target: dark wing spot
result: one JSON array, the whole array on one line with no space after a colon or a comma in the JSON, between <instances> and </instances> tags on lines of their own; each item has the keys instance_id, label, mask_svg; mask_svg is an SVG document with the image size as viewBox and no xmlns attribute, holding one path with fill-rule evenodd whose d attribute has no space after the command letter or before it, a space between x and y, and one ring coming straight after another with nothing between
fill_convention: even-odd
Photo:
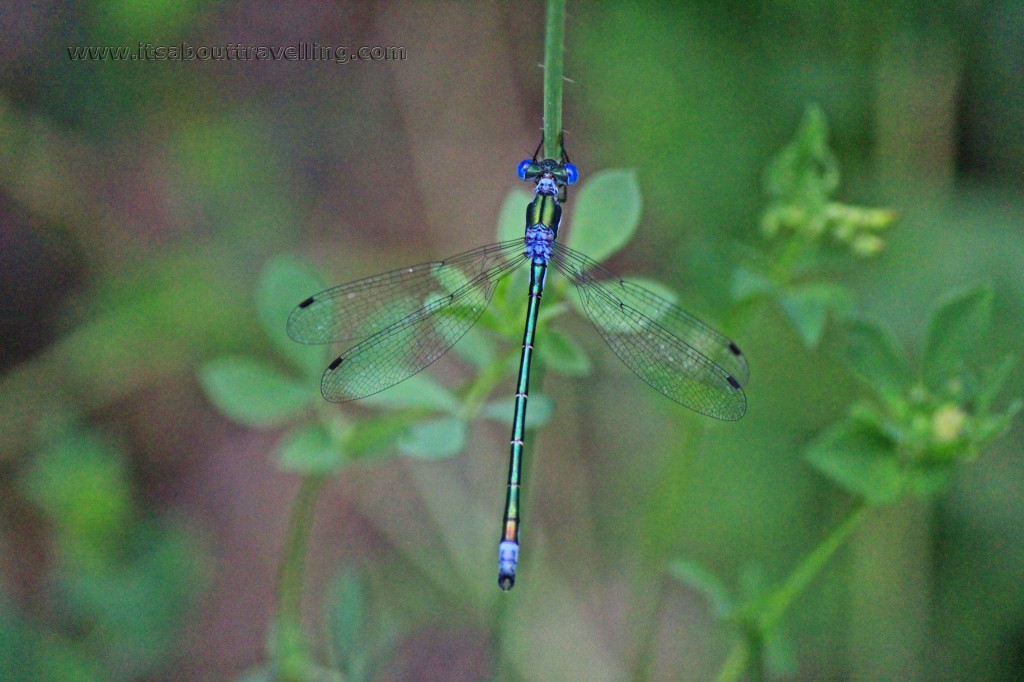
<instances>
[{"instance_id":1,"label":"dark wing spot","mask_svg":"<svg viewBox=\"0 0 1024 682\"><path fill-rule=\"evenodd\" d=\"M342 357L339 357L333 361L328 367L328 371L333 371L342 363L343 359ZM731 376L730 379L731 381Z\"/></svg>"},{"instance_id":2,"label":"dark wing spot","mask_svg":"<svg viewBox=\"0 0 1024 682\"><path fill-rule=\"evenodd\" d=\"M727 376L727 380L730 385L736 389L740 389L741 387L739 383L735 378L731 376ZM340 358L339 361L340 363Z\"/></svg>"},{"instance_id":3,"label":"dark wing spot","mask_svg":"<svg viewBox=\"0 0 1024 682\"><path fill-rule=\"evenodd\" d=\"M301 302L298 306L299 309L303 309L311 305L314 301L314 297L310 297L305 300Z\"/></svg>"},{"instance_id":4,"label":"dark wing spot","mask_svg":"<svg viewBox=\"0 0 1024 682\"><path fill-rule=\"evenodd\" d=\"M738 355L742 355L742 353L738 347L734 343L730 341L729 346L730 351L735 355L740 356Z\"/></svg>"}]
</instances>

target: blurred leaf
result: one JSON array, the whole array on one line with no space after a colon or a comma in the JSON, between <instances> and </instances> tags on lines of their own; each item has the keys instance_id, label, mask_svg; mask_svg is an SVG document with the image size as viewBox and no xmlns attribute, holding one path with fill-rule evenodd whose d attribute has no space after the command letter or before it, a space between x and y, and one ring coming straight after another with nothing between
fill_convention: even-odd
<instances>
[{"instance_id":1,"label":"blurred leaf","mask_svg":"<svg viewBox=\"0 0 1024 682\"><path fill-rule=\"evenodd\" d=\"M407 413L389 413L357 421L348 431L345 438L345 451L354 459L372 459L382 456L397 454L398 443L403 435L419 419Z\"/></svg>"},{"instance_id":2,"label":"blurred leaf","mask_svg":"<svg viewBox=\"0 0 1024 682\"><path fill-rule=\"evenodd\" d=\"M814 283L793 288L779 296L780 303L797 330L806 347L815 348L820 341L824 331L829 310L841 315L849 308L849 296L845 290L835 285L819 283Z\"/></svg>"},{"instance_id":3,"label":"blurred leaf","mask_svg":"<svg viewBox=\"0 0 1024 682\"><path fill-rule=\"evenodd\" d=\"M533 198L534 194L518 186L509 192L501 208L498 219L497 236L498 241L502 242L517 239L523 239L525 232L526 208Z\"/></svg>"},{"instance_id":4,"label":"blurred leaf","mask_svg":"<svg viewBox=\"0 0 1024 682\"><path fill-rule=\"evenodd\" d=\"M685 560L677 560L670 563L669 568L669 574L707 599L715 615L720 618L725 617L732 613L735 605L731 594L723 581L708 569L693 561Z\"/></svg>"},{"instance_id":5,"label":"blurred leaf","mask_svg":"<svg viewBox=\"0 0 1024 682\"><path fill-rule=\"evenodd\" d=\"M750 270L742 266L735 268L731 289L732 298L739 302L761 295L769 293L775 288L772 282L760 273Z\"/></svg>"},{"instance_id":6,"label":"blurred leaf","mask_svg":"<svg viewBox=\"0 0 1024 682\"><path fill-rule=\"evenodd\" d=\"M575 377L586 376L591 372L592 366L590 360L582 347L569 337L553 329L546 329L543 338L537 346L538 354L550 370L562 374Z\"/></svg>"},{"instance_id":7,"label":"blurred leaf","mask_svg":"<svg viewBox=\"0 0 1024 682\"><path fill-rule=\"evenodd\" d=\"M76 430L58 439L37 456L31 459L22 479L24 493L49 519L59 531L58 545L65 559L88 565L110 561L120 550L133 511L129 479L123 454L114 444L94 433Z\"/></svg>"},{"instance_id":8,"label":"blurred leaf","mask_svg":"<svg viewBox=\"0 0 1024 682\"><path fill-rule=\"evenodd\" d=\"M907 474L906 483L908 490L918 497L927 498L946 491L953 482L957 467L955 460L945 462L924 462L916 464Z\"/></svg>"},{"instance_id":9,"label":"blurred leaf","mask_svg":"<svg viewBox=\"0 0 1024 682\"><path fill-rule=\"evenodd\" d=\"M979 446L1000 435L1010 427L1013 419L1020 410L1024 404L1020 399L1014 399L1002 414L977 416L972 441Z\"/></svg>"},{"instance_id":10,"label":"blurred leaf","mask_svg":"<svg viewBox=\"0 0 1024 682\"><path fill-rule=\"evenodd\" d=\"M313 405L318 398L314 391L259 360L246 356L227 356L212 360L203 365L199 374L201 384L208 398L222 414L243 425L258 427L272 427L285 423Z\"/></svg>"},{"instance_id":11,"label":"blurred leaf","mask_svg":"<svg viewBox=\"0 0 1024 682\"><path fill-rule=\"evenodd\" d=\"M1016 359L1013 355L1009 355L984 374L979 381L977 389L974 396L975 408L978 413L985 413L989 411L1012 372L1016 364Z\"/></svg>"},{"instance_id":12,"label":"blurred leaf","mask_svg":"<svg viewBox=\"0 0 1024 682\"><path fill-rule=\"evenodd\" d=\"M4 682L36 682L42 680L78 682L106 682L110 680L109 672L104 669L103 661L84 643L39 627L20 612L6 595L0 602L0 659L3 663Z\"/></svg>"},{"instance_id":13,"label":"blurred leaf","mask_svg":"<svg viewBox=\"0 0 1024 682\"><path fill-rule=\"evenodd\" d=\"M429 373L420 372L394 386L375 394L364 397L361 401L364 405L395 410L396 409L422 408L444 412L453 412L458 409L459 403L456 397L446 388L437 382Z\"/></svg>"},{"instance_id":14,"label":"blurred leaf","mask_svg":"<svg viewBox=\"0 0 1024 682\"><path fill-rule=\"evenodd\" d=\"M873 322L865 320L856 320L847 325L847 337L846 354L852 368L862 379L878 390L895 394L901 392L906 386L909 380L909 369L903 354L887 331Z\"/></svg>"},{"instance_id":15,"label":"blurred leaf","mask_svg":"<svg viewBox=\"0 0 1024 682\"><path fill-rule=\"evenodd\" d=\"M477 326L474 326L462 337L452 350L462 358L478 369L486 367L493 363L495 355L494 344L488 335Z\"/></svg>"},{"instance_id":16,"label":"blurred leaf","mask_svg":"<svg viewBox=\"0 0 1024 682\"><path fill-rule=\"evenodd\" d=\"M330 473L338 471L345 464L345 457L341 447L324 427L318 423L310 423L297 426L284 435L277 447L277 461L282 469L308 475L313 474Z\"/></svg>"},{"instance_id":17,"label":"blurred leaf","mask_svg":"<svg viewBox=\"0 0 1024 682\"><path fill-rule=\"evenodd\" d=\"M333 585L327 606L328 612L328 621L334 645L340 657L341 667L350 675L346 678L363 679L364 662L367 646L365 633L367 617L366 592L359 574L353 570L347 570L338 576Z\"/></svg>"},{"instance_id":18,"label":"blurred leaf","mask_svg":"<svg viewBox=\"0 0 1024 682\"><path fill-rule=\"evenodd\" d=\"M444 417L436 419L422 421L413 425L403 436L399 442L399 450L406 455L419 458L431 459L451 456L461 451L465 443L466 425L464 421L455 417Z\"/></svg>"},{"instance_id":19,"label":"blurred leaf","mask_svg":"<svg viewBox=\"0 0 1024 682\"><path fill-rule=\"evenodd\" d=\"M946 295L932 315L925 344L923 366L926 385L933 390L939 389L958 372L977 342L988 330L992 315L994 292L989 286L978 286L968 289L955 291Z\"/></svg>"},{"instance_id":20,"label":"blurred leaf","mask_svg":"<svg viewBox=\"0 0 1024 682\"><path fill-rule=\"evenodd\" d=\"M818 105L809 105L806 109L799 128L793 138L780 153L768 163L765 174L765 188L771 196L811 207L823 206L824 199L838 187L839 177L838 164L828 145L828 125L823 111Z\"/></svg>"},{"instance_id":21,"label":"blurred leaf","mask_svg":"<svg viewBox=\"0 0 1024 682\"><path fill-rule=\"evenodd\" d=\"M526 429L538 429L548 424L554 410L554 403L545 393L531 392L528 397L528 401L525 425ZM513 395L503 400L488 403L480 413L485 418L499 423L510 424L514 413L514 407L515 399Z\"/></svg>"},{"instance_id":22,"label":"blurred leaf","mask_svg":"<svg viewBox=\"0 0 1024 682\"><path fill-rule=\"evenodd\" d=\"M262 327L276 349L306 376L319 378L325 367L325 354L322 346L311 346L298 343L289 338L286 331L286 324L291 311L302 301L325 288L323 281L311 264L304 260L290 255L284 255L273 259L265 266L261 275L257 297L257 306Z\"/></svg>"},{"instance_id":23,"label":"blurred leaf","mask_svg":"<svg viewBox=\"0 0 1024 682\"><path fill-rule=\"evenodd\" d=\"M872 504L886 504L898 500L904 491L904 476L896 455L894 443L881 433L858 422L844 421L821 434L806 449L805 456L817 470L850 492L863 497Z\"/></svg>"},{"instance_id":24,"label":"blurred leaf","mask_svg":"<svg viewBox=\"0 0 1024 682\"><path fill-rule=\"evenodd\" d=\"M598 262L602 262L622 248L633 236L639 223L642 201L635 171L631 169L617 169L598 172L580 189L576 198L568 244Z\"/></svg>"},{"instance_id":25,"label":"blurred leaf","mask_svg":"<svg viewBox=\"0 0 1024 682\"><path fill-rule=\"evenodd\" d=\"M207 580L201 570L204 560L201 549L183 527L172 524L135 524L119 552L126 560L86 570L59 572L63 614L89 627L88 641L110 670L117 670L121 679L143 679L151 676L146 674L167 660L175 651L172 645L190 609L193 596L206 587Z\"/></svg>"},{"instance_id":26,"label":"blurred leaf","mask_svg":"<svg viewBox=\"0 0 1024 682\"><path fill-rule=\"evenodd\" d=\"M635 276L630 276L625 278L628 282L646 289L652 293L665 300L673 305L677 305L679 299L675 291L668 286L658 281L644 277Z\"/></svg>"}]
</instances>

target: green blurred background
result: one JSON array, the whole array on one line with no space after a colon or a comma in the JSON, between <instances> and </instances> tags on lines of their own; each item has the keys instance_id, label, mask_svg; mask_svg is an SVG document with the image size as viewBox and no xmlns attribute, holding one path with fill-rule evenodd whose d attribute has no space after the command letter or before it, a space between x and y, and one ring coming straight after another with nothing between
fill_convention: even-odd
<instances>
[{"instance_id":1,"label":"green blurred background","mask_svg":"<svg viewBox=\"0 0 1024 682\"><path fill-rule=\"evenodd\" d=\"M14 3L1 10L0 115L0 457L0 677L7 679L231 679L260 664L297 476L279 469L271 456L280 432L245 428L223 418L204 396L196 375L204 361L233 352L275 358L259 322L254 298L261 268L278 254L306 255L334 284L490 243L517 163L537 145L541 121L543 3L181 2ZM864 313L883 320L907 348L918 346L936 298L954 286L987 283L995 289L995 325L979 355L989 361L1020 350L1024 276L1024 4L1017 2L697 2L685 4L569 3L566 39L565 125L570 153L585 179L602 168L636 168L645 203L640 231L611 267L659 280L680 292L684 306L732 334L750 358L749 413L740 423L709 423L664 400L625 371L584 321L567 318L559 324L587 349L597 366L589 378L544 377L555 415L528 445L523 571L514 592L499 594L494 575L509 425L477 422L462 453L434 463L398 457L348 468L326 485L312 529L305 611L317 652L329 652L339 627L330 613L342 572L361 576L373 629L364 638L374 680L705 680L717 672L734 636L695 591L652 575L641 558L653 553L699 561L733 585L756 573L776 583L839 522L852 499L806 464L801 450L865 391L837 358L832 332L809 351L778 308L765 304L739 322L728 314L732 271L746 249L760 246L764 164L792 137L808 102L822 105L844 176L839 199L899 210L884 253L835 273ZM1024 429L1018 424L961 472L947 495L878 509L787 615L780 680L1014 680L1024 678ZM245 43L277 47L315 41L329 46L404 46L401 61L71 61L67 47ZM461 376L457 359L437 374L447 384ZM1024 393L1018 368L1005 394ZM357 420L363 407L337 407Z\"/></svg>"}]
</instances>

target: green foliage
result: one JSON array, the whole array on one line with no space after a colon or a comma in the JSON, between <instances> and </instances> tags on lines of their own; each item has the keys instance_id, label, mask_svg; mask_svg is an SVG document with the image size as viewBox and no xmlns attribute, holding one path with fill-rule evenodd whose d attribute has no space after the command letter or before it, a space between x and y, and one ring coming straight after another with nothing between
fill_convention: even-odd
<instances>
[{"instance_id":1,"label":"green foliage","mask_svg":"<svg viewBox=\"0 0 1024 682\"><path fill-rule=\"evenodd\" d=\"M894 395L906 389L910 378L910 372L906 358L891 334L880 325L868 320L851 320L846 329L847 346L846 353L851 369L864 381L886 395Z\"/></svg>"},{"instance_id":2,"label":"green foliage","mask_svg":"<svg viewBox=\"0 0 1024 682\"><path fill-rule=\"evenodd\" d=\"M931 391L941 390L945 381L961 372L976 344L988 329L991 321L994 293L988 286L971 288L948 293L930 320L923 355L923 372L925 383Z\"/></svg>"},{"instance_id":3,"label":"green foliage","mask_svg":"<svg viewBox=\"0 0 1024 682\"><path fill-rule=\"evenodd\" d=\"M9 603L0 608L0 660L4 661L4 679L21 680L57 679L96 680L132 680L156 675L168 660L196 591L206 582L200 569L205 553L185 529L167 519L146 517L134 508L134 494L125 455L113 441L94 431L72 427L57 435L29 463L18 481L21 492L53 528L52 554L45 563L47 573L39 576L48 600L62 605L56 622L38 622Z\"/></svg>"},{"instance_id":4,"label":"green foliage","mask_svg":"<svg viewBox=\"0 0 1024 682\"><path fill-rule=\"evenodd\" d=\"M524 232L524 223L526 212L526 207L532 199L532 194L521 187L517 187L509 192L503 204L499 214L497 236L499 242L522 239Z\"/></svg>"},{"instance_id":5,"label":"green foliage","mask_svg":"<svg viewBox=\"0 0 1024 682\"><path fill-rule=\"evenodd\" d=\"M775 300L792 323L805 347L814 349L821 342L830 313L836 319L845 320L853 309L847 291L825 276L824 271L835 265L831 247L838 245L855 255L865 257L877 255L885 246L878 233L891 227L897 220L897 213L888 209L853 206L833 201L832 196L839 186L840 172L835 156L828 144L828 127L822 109L812 106L807 108L804 118L794 137L766 167L764 186L770 200L761 222L762 234L772 242L770 248L760 261L735 269L731 289L734 300L748 303L767 298Z\"/></svg>"},{"instance_id":6,"label":"green foliage","mask_svg":"<svg viewBox=\"0 0 1024 682\"><path fill-rule=\"evenodd\" d=\"M271 260L263 270L256 296L257 311L262 329L276 351L306 376L318 377L323 370L323 353L321 349L295 343L286 334L286 322L297 301L302 300L312 292L320 291L326 286L324 280L310 264L299 258L285 255Z\"/></svg>"},{"instance_id":7,"label":"green foliage","mask_svg":"<svg viewBox=\"0 0 1024 682\"><path fill-rule=\"evenodd\" d=\"M707 599L712 608L713 613L720 618L725 618L731 615L735 609L735 601L724 582L713 572L694 561L684 560L675 560L668 566L668 571L671 576Z\"/></svg>"},{"instance_id":8,"label":"green foliage","mask_svg":"<svg viewBox=\"0 0 1024 682\"><path fill-rule=\"evenodd\" d=\"M227 356L208 361L202 368L199 376L203 388L209 398L225 416L246 426L261 427L271 427L286 423L313 404L313 396L303 384L273 367L255 358L244 356Z\"/></svg>"},{"instance_id":9,"label":"green foliage","mask_svg":"<svg viewBox=\"0 0 1024 682\"><path fill-rule=\"evenodd\" d=\"M456 344L456 351L476 373L457 395L423 371L386 390L362 399L361 404L380 413L354 422L337 410L326 408L308 384L323 370L324 354L290 342L284 332L288 315L298 301L323 288L322 278L305 262L287 255L271 261L262 272L256 297L260 322L272 348L282 357L284 368L252 356L228 356L210 359L199 370L200 383L212 404L229 419L252 428L285 428L276 450L280 467L303 475L313 490L319 477L338 472L350 462L400 454L419 459L452 457L464 448L470 421L477 416L507 424L512 413L511 398L490 402L486 399L501 379L515 372L524 313L523 283L516 274L499 283L490 306L474 329ZM633 171L612 171L597 175L579 191L574 242L601 260L620 249L635 234L642 200ZM338 671L320 670L313 662L295 612L280 617L269 647L274 666L250 671L251 680L280 675L289 679L310 679L322 674L334 679ZM548 327L549 322L569 308L558 300L565 289L553 288L539 319L538 361L558 373L581 378L591 372L591 362L583 348L571 338ZM337 634L346 679L363 679L367 661L353 646L353 633L359 626L362 597L353 583L346 583ZM296 605L302 580L295 577L307 527L312 506L304 499L297 503L287 566L290 581L282 581L281 601ZM522 239L524 207L531 197L517 188L503 205L498 226L499 239ZM534 390L526 423L532 430L549 422L553 409L551 399ZM466 283L465 273L455 273L439 284L449 293ZM673 294L660 285L648 284L672 301ZM371 320L361 332L373 333ZM499 353L500 342L513 350Z\"/></svg>"},{"instance_id":10,"label":"green foliage","mask_svg":"<svg viewBox=\"0 0 1024 682\"><path fill-rule=\"evenodd\" d=\"M406 432L399 442L399 449L402 453L413 457L430 459L451 456L461 451L465 443L466 427L465 421L456 417L441 417L418 422Z\"/></svg>"},{"instance_id":11,"label":"green foliage","mask_svg":"<svg viewBox=\"0 0 1024 682\"><path fill-rule=\"evenodd\" d=\"M635 171L628 169L617 169L598 172L579 190L576 198L571 229L568 234L567 245L580 251L596 261L601 262L617 252L631 240L638 228L642 204L640 191Z\"/></svg>"},{"instance_id":12,"label":"green foliage","mask_svg":"<svg viewBox=\"0 0 1024 682\"><path fill-rule=\"evenodd\" d=\"M731 283L734 300L748 304L771 300L780 306L806 348L814 348L821 342L829 315L842 321L844 362L869 390L872 397L849 406L846 416L824 429L804 447L805 460L819 472L859 500L857 507L774 589L761 581L732 595L718 576L692 561L674 561L667 572L708 599L715 614L735 627L743 639L723 668L718 680L738 680L748 668L756 672L765 656L774 670L792 660L792 651L776 633L784 612L860 522L866 508L896 503L909 496L930 498L946 490L961 465L974 460L985 445L1005 431L1022 403L1017 399L1001 411L993 406L1013 366L1012 356L979 373L975 353L986 337L992 317L994 290L982 285L945 294L929 320L917 368L900 345L879 322L854 315L856 307L849 292L822 268L837 262L827 251L822 238L828 236L855 256L874 255L884 246L877 232L891 226L896 212L837 204L830 199L840 180L837 161L827 144L827 126L821 109L810 107L793 141L768 165L764 182L771 200L762 220L762 232L777 243L759 264L737 266Z\"/></svg>"},{"instance_id":13,"label":"green foliage","mask_svg":"<svg viewBox=\"0 0 1024 682\"><path fill-rule=\"evenodd\" d=\"M542 343L538 345L538 355L553 371L570 376L580 377L589 375L592 369L591 362L585 351L579 344L569 337L554 330L547 330Z\"/></svg>"},{"instance_id":14,"label":"green foliage","mask_svg":"<svg viewBox=\"0 0 1024 682\"><path fill-rule=\"evenodd\" d=\"M53 522L58 544L68 560L85 565L101 564L121 547L133 512L129 481L123 456L115 445L94 432L72 431L54 441L30 462L22 477L22 488L27 498Z\"/></svg>"},{"instance_id":15,"label":"green foliage","mask_svg":"<svg viewBox=\"0 0 1024 682\"><path fill-rule=\"evenodd\" d=\"M909 363L883 328L864 320L850 326L846 357L851 367L876 394L876 401L856 404L846 419L818 437L807 449L808 460L821 472L855 495L862 496L873 504L894 503L908 493L927 497L942 491L955 473L956 465L973 460L982 447L1005 430L1021 404L1015 401L1003 411L992 410L992 403L1012 365L1012 358L1004 358L997 366L977 375L970 369L973 348L989 329L993 292L986 286L946 294L930 318L918 381L909 383Z\"/></svg>"}]
</instances>

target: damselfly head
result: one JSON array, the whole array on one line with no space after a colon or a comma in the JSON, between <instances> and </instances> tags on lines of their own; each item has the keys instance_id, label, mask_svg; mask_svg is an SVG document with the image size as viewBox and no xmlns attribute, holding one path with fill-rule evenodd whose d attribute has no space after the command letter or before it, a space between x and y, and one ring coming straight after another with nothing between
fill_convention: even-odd
<instances>
[{"instance_id":1,"label":"damselfly head","mask_svg":"<svg viewBox=\"0 0 1024 682\"><path fill-rule=\"evenodd\" d=\"M556 193L563 187L569 184L574 184L578 179L578 171L574 164L560 162L553 159L546 159L539 161L532 159L525 159L517 166L517 175L521 180L536 182L538 193L552 194Z\"/></svg>"}]
</instances>

